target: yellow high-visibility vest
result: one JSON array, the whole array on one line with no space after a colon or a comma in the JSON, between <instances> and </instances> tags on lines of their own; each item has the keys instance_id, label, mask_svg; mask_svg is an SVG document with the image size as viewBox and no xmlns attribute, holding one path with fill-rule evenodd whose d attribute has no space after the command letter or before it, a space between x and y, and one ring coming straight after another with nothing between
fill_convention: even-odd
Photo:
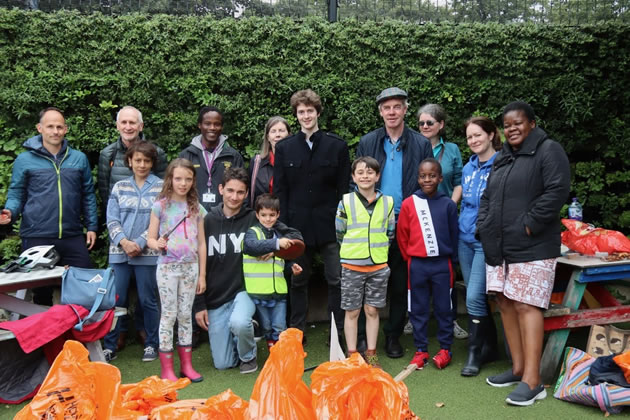
<instances>
[{"instance_id":1,"label":"yellow high-visibility vest","mask_svg":"<svg viewBox=\"0 0 630 420\"><path fill-rule=\"evenodd\" d=\"M387 223L390 215L393 210L393 198L383 195L378 200L371 215L367 211L356 195L356 192L343 195L343 203L347 217L347 229L341 245L340 258L348 260L357 260L366 259L370 257L375 264L381 264L387 262L388 257L389 241L387 234Z\"/></svg>"},{"instance_id":2,"label":"yellow high-visibility vest","mask_svg":"<svg viewBox=\"0 0 630 420\"><path fill-rule=\"evenodd\" d=\"M249 294L258 295L287 294L287 284L283 274L284 266L284 260L275 256L266 261L259 260L255 257L243 253L243 266L244 278L246 290ZM255 232L259 240L265 239L264 233L259 226L251 227Z\"/></svg>"}]
</instances>

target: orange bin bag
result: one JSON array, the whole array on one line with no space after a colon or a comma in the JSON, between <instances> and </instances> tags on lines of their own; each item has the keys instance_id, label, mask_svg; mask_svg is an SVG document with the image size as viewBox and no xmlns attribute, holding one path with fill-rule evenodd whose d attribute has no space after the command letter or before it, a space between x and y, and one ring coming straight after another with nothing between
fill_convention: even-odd
<instances>
[{"instance_id":1,"label":"orange bin bag","mask_svg":"<svg viewBox=\"0 0 630 420\"><path fill-rule=\"evenodd\" d=\"M627 351L614 357L613 360L621 369L623 373L626 380L630 383L630 351Z\"/></svg>"},{"instance_id":2,"label":"orange bin bag","mask_svg":"<svg viewBox=\"0 0 630 420\"><path fill-rule=\"evenodd\" d=\"M175 381L160 378L154 375L146 378L137 383L129 384L125 384L120 387L120 394L121 408L141 413L141 415L149 415L152 409L156 407L177 401L177 390L184 388L192 382L187 378L182 378Z\"/></svg>"},{"instance_id":3,"label":"orange bin bag","mask_svg":"<svg viewBox=\"0 0 630 420\"><path fill-rule=\"evenodd\" d=\"M203 420L207 419L218 420L242 420L249 419L248 410L249 403L242 399L229 389L204 401L204 399L182 400L153 409L149 417L150 420Z\"/></svg>"},{"instance_id":4,"label":"orange bin bag","mask_svg":"<svg viewBox=\"0 0 630 420\"><path fill-rule=\"evenodd\" d=\"M112 418L112 413L115 408L121 377L119 370L114 366L100 362L90 362L88 358L89 353L85 347L77 341L70 340L65 342L63 349L57 356L51 367L38 392L31 402L22 409L14 419L24 420L29 419L63 420L74 419L91 419L104 420Z\"/></svg>"},{"instance_id":5,"label":"orange bin bag","mask_svg":"<svg viewBox=\"0 0 630 420\"><path fill-rule=\"evenodd\" d=\"M191 420L192 416L196 411L205 407L206 399L190 399L186 400L181 400L154 408L149 415L149 420Z\"/></svg>"},{"instance_id":6,"label":"orange bin bag","mask_svg":"<svg viewBox=\"0 0 630 420\"><path fill-rule=\"evenodd\" d=\"M369 366L358 353L354 353L350 358L342 361L328 362L321 365L311 374L311 388L313 395L313 403L318 419L332 419L363 420L368 419L381 420L408 419L415 418L408 407L408 393L405 385L395 382L393 378L383 370Z\"/></svg>"},{"instance_id":7,"label":"orange bin bag","mask_svg":"<svg viewBox=\"0 0 630 420\"><path fill-rule=\"evenodd\" d=\"M271 348L270 355L257 379L249 401L249 414L251 419L302 420L315 420L316 418L311 402L312 397L311 392L302 379L304 371L304 359L306 355L302 347L302 332L294 328L290 328L281 333L279 341Z\"/></svg>"},{"instance_id":8,"label":"orange bin bag","mask_svg":"<svg viewBox=\"0 0 630 420\"><path fill-rule=\"evenodd\" d=\"M563 244L572 250L587 255L595 255L596 252L605 252L609 253L620 252L630 252L630 240L623 233L616 231L592 227L594 226L576 220L568 219L562 219L562 223L568 230L561 233L561 239Z\"/></svg>"}]
</instances>

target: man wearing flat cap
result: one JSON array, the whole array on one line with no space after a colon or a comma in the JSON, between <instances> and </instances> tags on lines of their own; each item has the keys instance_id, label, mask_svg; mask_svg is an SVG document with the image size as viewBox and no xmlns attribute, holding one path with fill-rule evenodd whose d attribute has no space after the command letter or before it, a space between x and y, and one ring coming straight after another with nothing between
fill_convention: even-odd
<instances>
[{"instance_id":1,"label":"man wearing flat cap","mask_svg":"<svg viewBox=\"0 0 630 420\"><path fill-rule=\"evenodd\" d=\"M391 87L383 90L377 97L376 102L385 126L368 133L361 138L355 157L368 156L375 158L381 164L381 175L377 187L383 194L394 197L394 209L397 221L402 201L419 188L417 181L419 164L426 158L433 157L430 141L421 134L406 126L404 119L408 108L407 93L398 87ZM388 263L391 270L388 286L390 296L389 319L384 326L386 355L391 358L398 358L404 356L404 351L399 341L406 321L407 305L407 266L402 258L396 239L389 248Z\"/></svg>"}]
</instances>

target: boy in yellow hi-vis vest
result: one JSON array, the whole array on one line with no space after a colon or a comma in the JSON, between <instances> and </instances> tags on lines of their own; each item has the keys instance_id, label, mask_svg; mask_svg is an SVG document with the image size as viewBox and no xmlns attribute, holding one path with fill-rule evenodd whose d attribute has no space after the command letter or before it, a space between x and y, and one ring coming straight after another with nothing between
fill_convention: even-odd
<instances>
[{"instance_id":1,"label":"boy in yellow hi-vis vest","mask_svg":"<svg viewBox=\"0 0 630 420\"><path fill-rule=\"evenodd\" d=\"M253 226L246 232L243 243L243 267L245 286L246 290L257 308L263 332L267 341L268 347L272 347L277 341L280 333L286 329L287 284L284 275L285 260L274 255L275 251L289 248L293 243L294 239L303 240L301 233L279 221L280 207L279 199L269 193L258 196L255 203L255 210L258 223ZM300 274L302 269L297 263L291 263L291 268L294 275Z\"/></svg>"},{"instance_id":2,"label":"boy in yellow hi-vis vest","mask_svg":"<svg viewBox=\"0 0 630 420\"><path fill-rule=\"evenodd\" d=\"M380 367L376 350L379 322L379 309L386 305L387 287L390 271L387 264L389 245L394 238L395 224L394 201L392 197L384 195L374 188L380 176L380 165L376 159L365 156L354 161L352 167L352 177L356 187L355 191L344 195L339 204L336 217L336 228L338 241L341 245L340 250L340 258L342 267L341 290L341 308L345 310L344 330L348 353L356 352L358 319L362 306L366 315L367 350L365 354L366 361L371 365Z\"/></svg>"}]
</instances>

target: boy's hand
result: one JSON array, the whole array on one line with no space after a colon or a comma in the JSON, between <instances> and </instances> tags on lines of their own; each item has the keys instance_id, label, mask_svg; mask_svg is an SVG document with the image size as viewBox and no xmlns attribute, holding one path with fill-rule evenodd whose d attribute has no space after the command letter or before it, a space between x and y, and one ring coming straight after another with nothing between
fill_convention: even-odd
<instances>
[{"instance_id":1,"label":"boy's hand","mask_svg":"<svg viewBox=\"0 0 630 420\"><path fill-rule=\"evenodd\" d=\"M257 257L258 260L262 261L266 261L273 257L273 252Z\"/></svg>"},{"instance_id":2,"label":"boy's hand","mask_svg":"<svg viewBox=\"0 0 630 420\"><path fill-rule=\"evenodd\" d=\"M286 238L281 238L280 237L279 242L280 249L288 249L293 243L290 239Z\"/></svg>"},{"instance_id":3,"label":"boy's hand","mask_svg":"<svg viewBox=\"0 0 630 420\"><path fill-rule=\"evenodd\" d=\"M303 270L301 266L298 264L296 263L291 266L291 267L293 275L297 275L301 274Z\"/></svg>"},{"instance_id":4,"label":"boy's hand","mask_svg":"<svg viewBox=\"0 0 630 420\"><path fill-rule=\"evenodd\" d=\"M197 283L196 292L197 295L201 294L205 292L206 288L205 276L199 276L198 285Z\"/></svg>"},{"instance_id":5,"label":"boy's hand","mask_svg":"<svg viewBox=\"0 0 630 420\"><path fill-rule=\"evenodd\" d=\"M203 310L196 313L195 314L195 319L197 323L200 327L206 331L208 331L208 327L209 323L208 314L207 310Z\"/></svg>"}]
</instances>

